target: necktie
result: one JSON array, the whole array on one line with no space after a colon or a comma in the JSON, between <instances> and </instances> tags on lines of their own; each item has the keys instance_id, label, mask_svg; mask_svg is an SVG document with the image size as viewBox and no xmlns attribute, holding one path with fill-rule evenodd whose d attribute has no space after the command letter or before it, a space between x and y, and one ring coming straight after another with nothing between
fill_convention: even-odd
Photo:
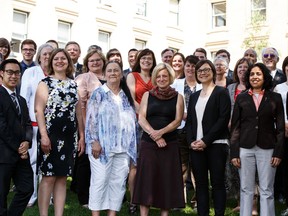
<instances>
[{"instance_id":1,"label":"necktie","mask_svg":"<svg viewBox=\"0 0 288 216\"><path fill-rule=\"evenodd\" d=\"M12 93L11 96L13 102L16 108L18 116L19 114L20 116L21 112L20 107L17 100L16 95L15 93Z\"/></svg>"}]
</instances>

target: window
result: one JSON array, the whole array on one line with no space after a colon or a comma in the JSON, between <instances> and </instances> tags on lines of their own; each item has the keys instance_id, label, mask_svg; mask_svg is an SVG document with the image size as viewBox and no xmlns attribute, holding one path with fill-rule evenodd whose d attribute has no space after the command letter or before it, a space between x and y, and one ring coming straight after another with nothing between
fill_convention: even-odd
<instances>
[{"instance_id":1,"label":"window","mask_svg":"<svg viewBox=\"0 0 288 216\"><path fill-rule=\"evenodd\" d=\"M13 16L12 35L12 44L11 42L13 52L20 53L20 47L21 41L25 40L27 37L27 25L28 13L14 10L13 12Z\"/></svg>"},{"instance_id":2,"label":"window","mask_svg":"<svg viewBox=\"0 0 288 216\"><path fill-rule=\"evenodd\" d=\"M254 19L261 21L267 20L266 19L266 0L251 0L251 18Z\"/></svg>"},{"instance_id":3,"label":"window","mask_svg":"<svg viewBox=\"0 0 288 216\"><path fill-rule=\"evenodd\" d=\"M137 15L146 16L147 14L147 0L137 0L136 5L136 13Z\"/></svg>"},{"instance_id":4,"label":"window","mask_svg":"<svg viewBox=\"0 0 288 216\"><path fill-rule=\"evenodd\" d=\"M146 41L141 40L137 39L135 41L135 48L139 50L142 50L146 48Z\"/></svg>"},{"instance_id":5,"label":"window","mask_svg":"<svg viewBox=\"0 0 288 216\"><path fill-rule=\"evenodd\" d=\"M110 48L110 39L111 33L103 31L99 31L98 36L98 41L99 45L102 49L105 53L105 51L107 52Z\"/></svg>"},{"instance_id":6,"label":"window","mask_svg":"<svg viewBox=\"0 0 288 216\"><path fill-rule=\"evenodd\" d=\"M58 43L60 48L64 48L66 44L66 43L70 41L71 31L71 23L66 22L62 21L58 21Z\"/></svg>"},{"instance_id":7,"label":"window","mask_svg":"<svg viewBox=\"0 0 288 216\"><path fill-rule=\"evenodd\" d=\"M218 27L226 26L226 2L218 2L216 3L212 3L212 24L213 28Z\"/></svg>"},{"instance_id":8,"label":"window","mask_svg":"<svg viewBox=\"0 0 288 216\"><path fill-rule=\"evenodd\" d=\"M179 0L170 0L169 7L169 24L173 26L178 26L179 24Z\"/></svg>"}]
</instances>

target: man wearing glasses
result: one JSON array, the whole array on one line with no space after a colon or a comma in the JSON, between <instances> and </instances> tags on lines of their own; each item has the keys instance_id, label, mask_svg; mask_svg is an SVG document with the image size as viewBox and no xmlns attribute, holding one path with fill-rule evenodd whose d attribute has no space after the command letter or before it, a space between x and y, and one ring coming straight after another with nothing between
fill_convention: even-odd
<instances>
[{"instance_id":1,"label":"man wearing glasses","mask_svg":"<svg viewBox=\"0 0 288 216\"><path fill-rule=\"evenodd\" d=\"M33 185L33 173L30 163L28 150L31 146L32 138L32 128L27 106L26 102L24 98L16 94L16 87L21 75L21 67L19 62L14 59L7 59L2 62L0 66L0 75L3 81L0 87L0 147L1 151L0 164L0 215L22 215L34 190ZM17 189L9 207L7 207L7 197L12 179Z\"/></svg>"},{"instance_id":2,"label":"man wearing glasses","mask_svg":"<svg viewBox=\"0 0 288 216\"><path fill-rule=\"evenodd\" d=\"M281 69L277 69L276 67L279 60L279 55L276 49L272 47L266 47L268 48L264 48L262 52L262 61L270 71L270 73L273 79L273 88L278 84L282 83L286 81L286 77L285 73L283 73Z\"/></svg>"},{"instance_id":3,"label":"man wearing glasses","mask_svg":"<svg viewBox=\"0 0 288 216\"><path fill-rule=\"evenodd\" d=\"M35 62L33 60L34 56L36 53L37 46L35 42L34 41L30 39L27 39L23 41L21 45L21 51L23 58L23 59L20 64L21 64L21 75L23 76L24 73L26 69L31 67L35 66Z\"/></svg>"}]
</instances>

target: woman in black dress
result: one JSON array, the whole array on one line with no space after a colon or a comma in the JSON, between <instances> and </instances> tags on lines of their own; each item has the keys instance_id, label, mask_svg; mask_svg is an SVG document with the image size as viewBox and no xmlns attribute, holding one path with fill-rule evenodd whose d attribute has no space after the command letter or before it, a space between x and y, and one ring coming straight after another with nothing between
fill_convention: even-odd
<instances>
[{"instance_id":1,"label":"woman in black dress","mask_svg":"<svg viewBox=\"0 0 288 216\"><path fill-rule=\"evenodd\" d=\"M155 87L151 91L144 93L140 106L139 117L139 123L144 131L141 142L139 161L138 161L133 203L140 204L140 210L141 216L148 215L150 207L161 208L161 216L168 215L170 208L185 208L183 189L183 183L181 169L181 163L176 130L180 124L183 116L184 106L183 97L169 85L174 81L175 74L171 66L165 63L159 63L154 69L152 73L152 82Z\"/></svg>"},{"instance_id":2,"label":"woman in black dress","mask_svg":"<svg viewBox=\"0 0 288 216\"><path fill-rule=\"evenodd\" d=\"M79 152L79 157L84 151L84 126L81 113L80 103L78 103L78 95L76 82L68 77L72 75L73 71L73 63L67 52L63 49L55 49L52 53L49 59L48 68L48 76L41 81L37 87L35 99L35 113L38 126L38 134L40 138L38 142L38 160L39 174L43 176L39 185L38 200L40 215L48 215L48 211L51 193L53 192L54 206L54 215L63 215L66 195L66 181L67 177L72 175L74 160L77 149ZM78 142L78 132L81 137Z\"/></svg>"}]
</instances>

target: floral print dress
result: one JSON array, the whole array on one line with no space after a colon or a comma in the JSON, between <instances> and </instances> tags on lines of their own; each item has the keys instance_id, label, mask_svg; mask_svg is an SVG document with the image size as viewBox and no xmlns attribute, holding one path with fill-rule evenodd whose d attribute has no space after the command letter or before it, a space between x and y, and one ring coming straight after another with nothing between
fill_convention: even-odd
<instances>
[{"instance_id":1,"label":"floral print dress","mask_svg":"<svg viewBox=\"0 0 288 216\"><path fill-rule=\"evenodd\" d=\"M42 80L48 87L49 94L44 114L45 117L47 133L51 143L51 150L47 155L41 150L40 141L40 135L38 132L38 168L39 174L46 176L71 176L73 169L74 159L76 155L77 147L77 129L76 106L78 101L77 88L77 84L72 79L63 80L59 80L51 77L47 77Z\"/></svg>"}]
</instances>

